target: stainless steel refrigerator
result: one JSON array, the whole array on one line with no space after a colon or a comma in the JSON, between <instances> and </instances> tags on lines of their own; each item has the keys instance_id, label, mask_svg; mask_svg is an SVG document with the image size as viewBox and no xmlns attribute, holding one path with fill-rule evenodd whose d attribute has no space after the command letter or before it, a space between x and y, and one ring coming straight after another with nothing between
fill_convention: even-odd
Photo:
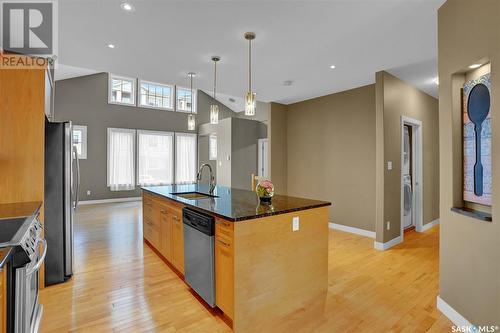
<instances>
[{"instance_id":1,"label":"stainless steel refrigerator","mask_svg":"<svg viewBox=\"0 0 500 333\"><path fill-rule=\"evenodd\" d=\"M46 119L45 134L45 237L47 243L47 253L45 261L45 284L50 285L64 282L72 276L73 272L74 241L73 236L74 214L78 202L79 180L79 166L76 148L73 144L73 134L71 122L50 122Z\"/></svg>"}]
</instances>

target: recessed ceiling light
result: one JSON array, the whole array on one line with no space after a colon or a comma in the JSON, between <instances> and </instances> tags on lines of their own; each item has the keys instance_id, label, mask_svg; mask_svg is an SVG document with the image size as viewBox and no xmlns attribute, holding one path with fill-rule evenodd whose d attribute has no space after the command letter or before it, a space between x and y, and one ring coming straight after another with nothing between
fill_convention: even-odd
<instances>
[{"instance_id":1,"label":"recessed ceiling light","mask_svg":"<svg viewBox=\"0 0 500 333\"><path fill-rule=\"evenodd\" d=\"M107 47L111 49L114 49L116 46L113 44L107 44Z\"/></svg>"},{"instance_id":2,"label":"recessed ceiling light","mask_svg":"<svg viewBox=\"0 0 500 333\"><path fill-rule=\"evenodd\" d=\"M436 85L439 85L439 77L437 77L433 80Z\"/></svg>"},{"instance_id":3,"label":"recessed ceiling light","mask_svg":"<svg viewBox=\"0 0 500 333\"><path fill-rule=\"evenodd\" d=\"M330 69L334 69L337 67L334 65L332 65L331 64Z\"/></svg>"},{"instance_id":4,"label":"recessed ceiling light","mask_svg":"<svg viewBox=\"0 0 500 333\"><path fill-rule=\"evenodd\" d=\"M468 67L471 69L475 69L481 67L481 64L475 63L477 64L473 64Z\"/></svg>"},{"instance_id":5,"label":"recessed ceiling light","mask_svg":"<svg viewBox=\"0 0 500 333\"><path fill-rule=\"evenodd\" d=\"M121 5L121 7L124 11L128 12L132 12L134 10L134 6L132 4L125 2L124 1Z\"/></svg>"}]
</instances>

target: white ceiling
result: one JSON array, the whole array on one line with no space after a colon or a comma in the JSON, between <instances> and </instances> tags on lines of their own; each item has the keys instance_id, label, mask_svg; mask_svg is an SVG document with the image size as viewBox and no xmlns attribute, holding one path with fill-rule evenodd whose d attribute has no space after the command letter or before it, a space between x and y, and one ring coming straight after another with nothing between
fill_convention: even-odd
<instances>
[{"instance_id":1,"label":"white ceiling","mask_svg":"<svg viewBox=\"0 0 500 333\"><path fill-rule=\"evenodd\" d=\"M243 96L247 87L247 44L243 37L244 32L253 31L258 35L253 44L253 87L260 101L277 101L285 104L373 83L376 71L387 70L432 95L437 96L437 89L432 80L437 74L437 10L444 0L381 0L304 1L255 0L251 1L129 0L136 8L131 14L123 11L118 0L59 0L59 62L68 66L108 72L160 82L188 85L187 71L197 72L196 84L198 88L211 91L213 81L213 69L210 57L218 54L222 59L218 66L218 91L230 96ZM116 49L108 49L107 43L116 44ZM283 82L291 79L292 85L284 86ZM328 67L333 64L337 67L333 70Z\"/></svg>"}]
</instances>

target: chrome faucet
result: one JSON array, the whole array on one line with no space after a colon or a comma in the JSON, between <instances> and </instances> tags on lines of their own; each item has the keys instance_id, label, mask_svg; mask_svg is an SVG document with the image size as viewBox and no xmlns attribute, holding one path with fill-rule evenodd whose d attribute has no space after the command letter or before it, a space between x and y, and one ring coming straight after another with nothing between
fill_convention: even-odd
<instances>
[{"instance_id":1,"label":"chrome faucet","mask_svg":"<svg viewBox=\"0 0 500 333\"><path fill-rule=\"evenodd\" d=\"M212 194L213 194L215 187L215 176L214 178L212 167L208 164L206 163L201 165L197 174L197 182L199 182L201 181L202 171L206 165L206 167L208 167L210 174L210 189L209 193Z\"/></svg>"}]
</instances>

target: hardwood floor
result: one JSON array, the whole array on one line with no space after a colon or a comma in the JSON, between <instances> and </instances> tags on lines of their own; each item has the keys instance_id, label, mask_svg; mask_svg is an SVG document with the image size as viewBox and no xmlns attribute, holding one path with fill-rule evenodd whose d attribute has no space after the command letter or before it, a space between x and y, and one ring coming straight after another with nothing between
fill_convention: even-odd
<instances>
[{"instance_id":1,"label":"hardwood floor","mask_svg":"<svg viewBox=\"0 0 500 333\"><path fill-rule=\"evenodd\" d=\"M178 276L143 243L141 228L141 207L138 202L109 204L78 207L75 229L75 273L71 281L41 290L41 302L44 306L44 315L40 332L231 332L230 328L215 314L198 301ZM295 332L450 332L450 323L435 307L438 290L438 248L439 230L437 226L423 234L413 232L405 233L405 243L384 252L374 250L372 239L337 231L330 231L329 255L329 290L327 298L321 306L322 320L300 327L292 327Z\"/></svg>"}]
</instances>

